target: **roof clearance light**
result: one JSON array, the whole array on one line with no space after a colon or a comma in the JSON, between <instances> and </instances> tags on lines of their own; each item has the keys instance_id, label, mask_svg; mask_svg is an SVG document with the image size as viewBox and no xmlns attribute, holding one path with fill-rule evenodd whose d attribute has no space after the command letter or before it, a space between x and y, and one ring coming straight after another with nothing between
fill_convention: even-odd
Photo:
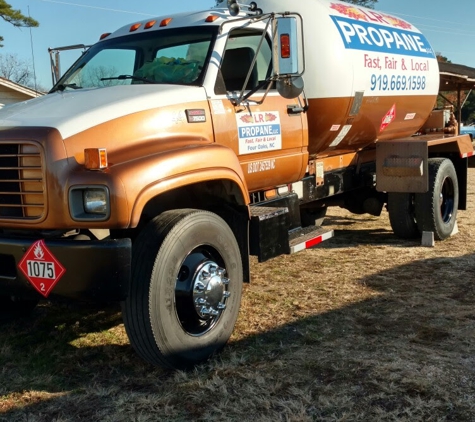
<instances>
[{"instance_id":1,"label":"roof clearance light","mask_svg":"<svg viewBox=\"0 0 475 422\"><path fill-rule=\"evenodd\" d=\"M152 21L147 22L145 25L144 29L149 29L153 27L156 23L156 20L152 20Z\"/></svg>"},{"instance_id":2,"label":"roof clearance light","mask_svg":"<svg viewBox=\"0 0 475 422\"><path fill-rule=\"evenodd\" d=\"M206 18L205 22L210 23L216 21L219 17L216 15L211 15Z\"/></svg>"},{"instance_id":3,"label":"roof clearance light","mask_svg":"<svg viewBox=\"0 0 475 422\"><path fill-rule=\"evenodd\" d=\"M169 25L172 20L172 18L165 18L167 19L163 19L160 23L160 27L164 27Z\"/></svg>"},{"instance_id":4,"label":"roof clearance light","mask_svg":"<svg viewBox=\"0 0 475 422\"><path fill-rule=\"evenodd\" d=\"M105 148L88 148L84 150L85 162L85 168L89 170L100 170L104 169L108 167L108 163L107 152Z\"/></svg>"},{"instance_id":5,"label":"roof clearance light","mask_svg":"<svg viewBox=\"0 0 475 422\"><path fill-rule=\"evenodd\" d=\"M290 35L288 34L282 34L280 38L281 46L281 58L290 58L291 54L290 39Z\"/></svg>"},{"instance_id":6,"label":"roof clearance light","mask_svg":"<svg viewBox=\"0 0 475 422\"><path fill-rule=\"evenodd\" d=\"M100 40L102 40L109 36L111 33L104 33L100 36Z\"/></svg>"},{"instance_id":7,"label":"roof clearance light","mask_svg":"<svg viewBox=\"0 0 475 422\"><path fill-rule=\"evenodd\" d=\"M130 28L129 32L133 32L139 29L141 25L141 23L137 23L137 24L132 25Z\"/></svg>"}]
</instances>

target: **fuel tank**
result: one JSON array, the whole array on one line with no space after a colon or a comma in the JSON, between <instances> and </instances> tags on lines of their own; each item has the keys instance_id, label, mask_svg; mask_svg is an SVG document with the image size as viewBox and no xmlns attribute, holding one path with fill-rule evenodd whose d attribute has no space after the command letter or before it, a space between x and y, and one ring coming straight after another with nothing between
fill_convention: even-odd
<instances>
[{"instance_id":1,"label":"fuel tank","mask_svg":"<svg viewBox=\"0 0 475 422\"><path fill-rule=\"evenodd\" d=\"M409 22L382 12L334 0L254 0L264 13L289 11L299 13L303 19L305 62L305 92L309 101L308 119L309 133L309 152L314 155L330 154L336 150L357 150L380 140L393 139L412 135L423 125L435 105L439 87L439 71L435 53L425 36Z\"/></svg>"}]
</instances>

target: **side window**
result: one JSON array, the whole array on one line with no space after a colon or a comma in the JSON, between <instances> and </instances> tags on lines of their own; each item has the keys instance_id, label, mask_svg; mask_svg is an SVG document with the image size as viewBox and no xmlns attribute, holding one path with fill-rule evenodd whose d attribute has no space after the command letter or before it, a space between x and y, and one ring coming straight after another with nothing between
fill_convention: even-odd
<instances>
[{"instance_id":1,"label":"side window","mask_svg":"<svg viewBox=\"0 0 475 422\"><path fill-rule=\"evenodd\" d=\"M254 32L250 33L241 30L232 32L228 39L221 67L221 74L227 91L241 91L249 74L249 79L245 89L249 90L256 87L268 77L271 67L271 59L272 55L269 41L264 39L260 49L258 48L262 38L262 33L258 33ZM251 71L251 65L256 56L256 62Z\"/></svg>"}]
</instances>

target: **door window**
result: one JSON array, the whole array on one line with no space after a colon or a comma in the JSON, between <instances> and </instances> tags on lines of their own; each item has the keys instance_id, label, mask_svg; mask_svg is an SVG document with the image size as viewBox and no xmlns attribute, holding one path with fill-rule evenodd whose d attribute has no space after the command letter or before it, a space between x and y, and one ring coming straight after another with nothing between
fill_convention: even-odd
<instances>
[{"instance_id":1,"label":"door window","mask_svg":"<svg viewBox=\"0 0 475 422\"><path fill-rule=\"evenodd\" d=\"M221 73L226 91L240 91L244 86L247 77L249 79L245 89L249 90L256 87L270 75L272 54L270 44L267 38L263 40L260 50L259 45L262 38L262 33L239 30L231 32L227 43L221 68ZM255 65L251 68L254 58L256 58Z\"/></svg>"}]
</instances>

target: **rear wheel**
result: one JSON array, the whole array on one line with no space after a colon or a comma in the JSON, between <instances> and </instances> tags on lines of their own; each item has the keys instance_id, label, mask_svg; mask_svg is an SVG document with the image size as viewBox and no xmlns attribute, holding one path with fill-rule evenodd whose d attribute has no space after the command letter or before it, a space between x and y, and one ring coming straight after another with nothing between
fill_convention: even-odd
<instances>
[{"instance_id":1,"label":"rear wheel","mask_svg":"<svg viewBox=\"0 0 475 422\"><path fill-rule=\"evenodd\" d=\"M229 226L216 214L198 210L175 210L165 212L151 221L141 232L134 243L132 267L132 284L129 296L122 305L125 325L131 344L142 358L153 364L171 368L183 368L192 366L205 360L223 348L231 335L238 315L241 297L243 273L239 247Z\"/></svg>"},{"instance_id":2,"label":"rear wheel","mask_svg":"<svg viewBox=\"0 0 475 422\"><path fill-rule=\"evenodd\" d=\"M428 192L415 195L415 212L417 224L420 231L430 231L434 233L434 238L438 240L443 240L447 238L452 234L455 225L458 208L459 193L457 175L453 164L449 159L443 158L431 158L429 161L429 188Z\"/></svg>"},{"instance_id":3,"label":"rear wheel","mask_svg":"<svg viewBox=\"0 0 475 422\"><path fill-rule=\"evenodd\" d=\"M414 200L414 194L408 193L388 193L388 210L390 223L394 233L400 238L411 239L419 237L420 233L416 222Z\"/></svg>"}]
</instances>

